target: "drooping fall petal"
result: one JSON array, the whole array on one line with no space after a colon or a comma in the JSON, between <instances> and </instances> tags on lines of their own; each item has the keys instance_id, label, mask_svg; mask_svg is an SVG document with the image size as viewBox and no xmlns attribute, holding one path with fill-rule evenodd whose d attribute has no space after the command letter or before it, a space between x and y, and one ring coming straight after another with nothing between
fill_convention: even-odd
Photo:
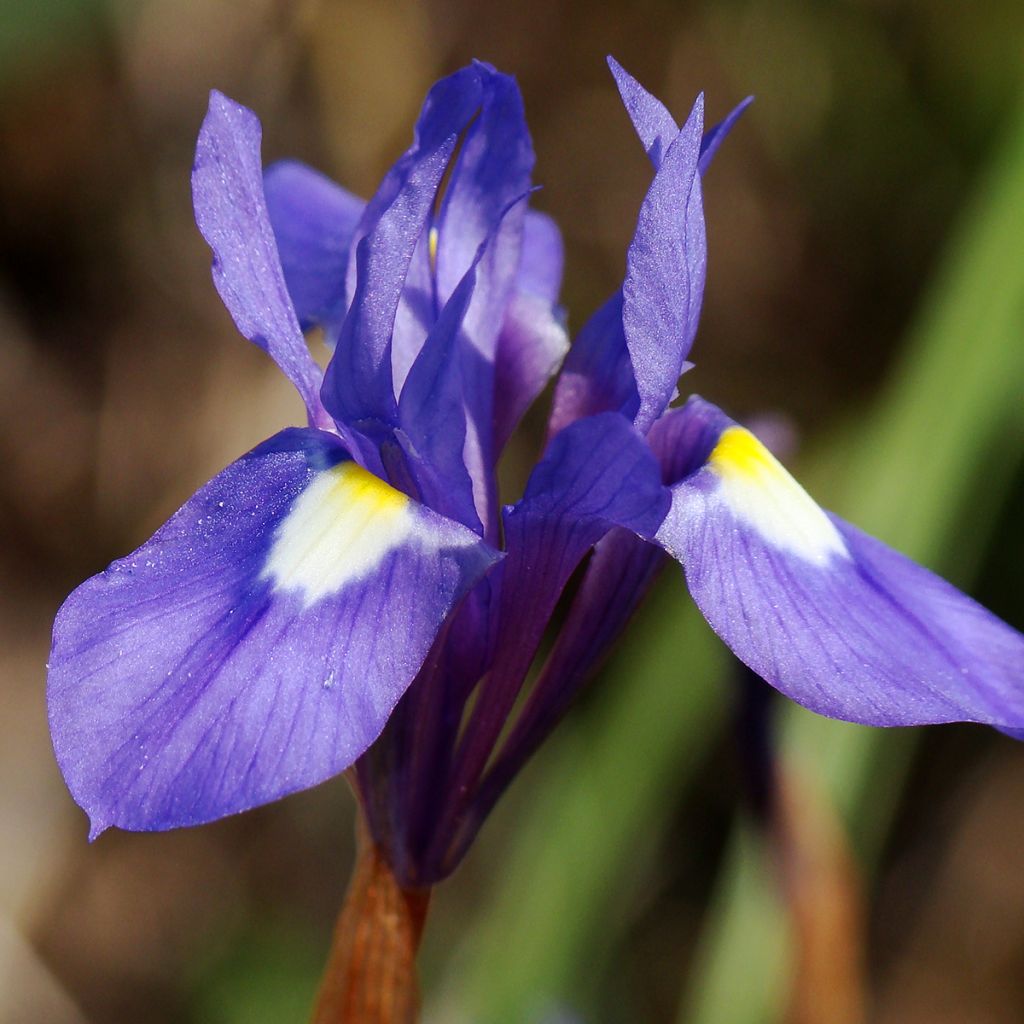
<instances>
[{"instance_id":1,"label":"drooping fall petal","mask_svg":"<svg viewBox=\"0 0 1024 1024\"><path fill-rule=\"evenodd\" d=\"M277 435L230 466L197 493L142 547L78 588L62 606L55 625L48 688L50 724L57 756L72 794L90 816L94 835L111 824L130 829L163 829L208 821L319 783L348 767L370 745L422 663L438 630L460 597L499 556L470 531L417 504L353 462L331 434L293 428Z\"/></svg>"},{"instance_id":2,"label":"drooping fall petal","mask_svg":"<svg viewBox=\"0 0 1024 1024\"><path fill-rule=\"evenodd\" d=\"M658 532L659 541L683 566L690 591L709 623L742 661L787 696L814 711L832 717L883 727L967 720L1010 729L1024 727L1024 637L947 582L835 516L823 511L750 432L737 425L711 404L692 398L685 410L698 426L690 435L700 447L701 467L672 486L672 508Z\"/></svg>"}]
</instances>

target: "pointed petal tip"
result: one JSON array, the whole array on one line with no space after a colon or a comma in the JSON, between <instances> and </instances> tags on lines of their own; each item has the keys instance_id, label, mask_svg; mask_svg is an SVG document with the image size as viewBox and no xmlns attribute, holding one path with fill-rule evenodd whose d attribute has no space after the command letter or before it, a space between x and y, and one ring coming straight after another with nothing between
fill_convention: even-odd
<instances>
[{"instance_id":1,"label":"pointed petal tip","mask_svg":"<svg viewBox=\"0 0 1024 1024\"><path fill-rule=\"evenodd\" d=\"M612 56L608 55L606 59L609 68L624 103L629 107L629 96L639 91L646 96L647 92L636 77L631 74L625 67Z\"/></svg>"},{"instance_id":2,"label":"pointed petal tip","mask_svg":"<svg viewBox=\"0 0 1024 1024\"><path fill-rule=\"evenodd\" d=\"M499 71L496 66L487 61L476 58L473 58L471 62L472 67L488 75L498 75L509 78L513 77Z\"/></svg>"},{"instance_id":3,"label":"pointed petal tip","mask_svg":"<svg viewBox=\"0 0 1024 1024\"><path fill-rule=\"evenodd\" d=\"M606 62L611 72L617 79L621 76L631 77L618 60L610 54L606 56Z\"/></svg>"},{"instance_id":4,"label":"pointed petal tip","mask_svg":"<svg viewBox=\"0 0 1024 1024\"><path fill-rule=\"evenodd\" d=\"M248 108L238 103L219 90L215 88L210 90L208 102L208 112L213 114L243 112L255 116Z\"/></svg>"},{"instance_id":5,"label":"pointed petal tip","mask_svg":"<svg viewBox=\"0 0 1024 1024\"><path fill-rule=\"evenodd\" d=\"M698 130L703 134L703 130L705 111L705 93L701 90L697 95L691 108L690 114L687 120L686 126L693 125L694 131Z\"/></svg>"},{"instance_id":6,"label":"pointed petal tip","mask_svg":"<svg viewBox=\"0 0 1024 1024\"><path fill-rule=\"evenodd\" d=\"M88 842L92 843L96 841L100 835L112 826L112 823L104 820L98 816L90 815Z\"/></svg>"}]
</instances>

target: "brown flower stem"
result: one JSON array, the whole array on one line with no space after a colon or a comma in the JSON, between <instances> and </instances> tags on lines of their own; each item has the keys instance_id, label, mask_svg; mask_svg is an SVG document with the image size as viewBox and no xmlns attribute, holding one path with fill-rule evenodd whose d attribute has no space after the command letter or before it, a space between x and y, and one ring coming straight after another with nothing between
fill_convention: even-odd
<instances>
[{"instance_id":1,"label":"brown flower stem","mask_svg":"<svg viewBox=\"0 0 1024 1024\"><path fill-rule=\"evenodd\" d=\"M854 859L849 850L843 826L824 793L804 777L784 769L779 774L779 794L773 830L776 851L781 869L782 889L797 952L786 1018L787 1024L863 1024L867 1016L865 1001L863 895Z\"/></svg>"},{"instance_id":2,"label":"brown flower stem","mask_svg":"<svg viewBox=\"0 0 1024 1024\"><path fill-rule=\"evenodd\" d=\"M418 1017L419 999L415 962L430 898L430 889L406 890L398 884L387 862L360 818L357 862L335 930L332 945L311 1020L313 1024L414 1024Z\"/></svg>"}]
</instances>

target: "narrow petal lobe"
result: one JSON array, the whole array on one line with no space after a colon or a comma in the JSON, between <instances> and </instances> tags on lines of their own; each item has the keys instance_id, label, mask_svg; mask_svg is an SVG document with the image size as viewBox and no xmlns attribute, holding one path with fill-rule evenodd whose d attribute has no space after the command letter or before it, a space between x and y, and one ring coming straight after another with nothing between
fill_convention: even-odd
<instances>
[{"instance_id":1,"label":"narrow petal lobe","mask_svg":"<svg viewBox=\"0 0 1024 1024\"><path fill-rule=\"evenodd\" d=\"M750 101L744 101L720 123L701 136L702 98L698 102L681 132L665 107L612 59L608 59L623 101L657 174L644 202L630 251L624 287L593 314L581 330L568 355L556 389L549 431L550 437L579 417L615 409L634 420L640 430L647 431L672 399L679 375L690 367L686 359L697 330L706 269L706 248L700 180L720 145Z\"/></svg>"},{"instance_id":2,"label":"narrow petal lobe","mask_svg":"<svg viewBox=\"0 0 1024 1024\"><path fill-rule=\"evenodd\" d=\"M679 132L677 123L663 103L650 93L612 57L608 57L608 62L624 105L639 138L655 168L659 167L668 148Z\"/></svg>"},{"instance_id":3,"label":"narrow petal lobe","mask_svg":"<svg viewBox=\"0 0 1024 1024\"><path fill-rule=\"evenodd\" d=\"M322 388L323 403L340 424L352 425L370 419L393 425L398 417L392 363L392 344L396 318L414 255L426 253L436 195L460 134L475 114L480 102L481 86L476 68L465 68L435 84L426 98L416 126L414 143L390 170L364 212L353 239L354 253L347 272L348 294L352 296Z\"/></svg>"},{"instance_id":4,"label":"narrow petal lobe","mask_svg":"<svg viewBox=\"0 0 1024 1024\"><path fill-rule=\"evenodd\" d=\"M528 210L524 223L523 242L515 291L506 307L495 358L493 427L495 459L499 456L519 420L560 366L570 347L564 312L558 304L564 261L564 248L559 228L549 216Z\"/></svg>"},{"instance_id":5,"label":"narrow petal lobe","mask_svg":"<svg viewBox=\"0 0 1024 1024\"><path fill-rule=\"evenodd\" d=\"M705 279L707 254L700 177L698 168L703 122L703 97L699 97L687 122L669 148L642 205L635 234L627 258L627 272L623 287L623 326L640 400L635 424L644 433L664 411L672 397L697 330Z\"/></svg>"}]
</instances>

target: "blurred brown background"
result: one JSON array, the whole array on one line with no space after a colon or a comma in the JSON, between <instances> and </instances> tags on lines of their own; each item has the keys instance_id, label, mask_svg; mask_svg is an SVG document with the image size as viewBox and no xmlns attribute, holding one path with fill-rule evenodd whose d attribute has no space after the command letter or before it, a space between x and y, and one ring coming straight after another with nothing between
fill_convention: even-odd
<instances>
[{"instance_id":1,"label":"blurred brown background","mask_svg":"<svg viewBox=\"0 0 1024 1024\"><path fill-rule=\"evenodd\" d=\"M298 400L262 354L238 338L209 281L209 254L191 221L190 154L211 86L255 108L264 122L264 158L298 155L365 196L407 141L421 95L434 79L476 55L519 76L538 154L539 205L562 223L568 255L564 296L574 329L617 284L648 171L603 62L611 52L682 117L701 88L714 121L750 92L758 98L720 155L705 189L711 260L705 311L688 385L741 416L780 409L811 439L869 397L884 377L953 221L1021 88L1024 7L1016 0L966 6L928 2L670 2L326 0L290 3L265 0L1 0L0 5L0 798L0 1022L69 1022L302 1020L351 862L351 802L343 781L214 826L164 835L106 834L94 847L53 763L45 722L44 669L51 616L70 588L143 540L194 488L243 451L302 414ZM871 922L877 1020L1007 1022L1024 1019L1024 762L1010 742L954 727L931 736L881 873ZM723 749L681 814L677 842L698 852L649 864L649 890L667 896L659 909L640 896L625 978L635 1009L607 1020L667 1019L735 790ZM442 892L431 960L443 974L443 951L501 868L484 851ZM981 594L1020 626L1020 482Z\"/></svg>"}]
</instances>

